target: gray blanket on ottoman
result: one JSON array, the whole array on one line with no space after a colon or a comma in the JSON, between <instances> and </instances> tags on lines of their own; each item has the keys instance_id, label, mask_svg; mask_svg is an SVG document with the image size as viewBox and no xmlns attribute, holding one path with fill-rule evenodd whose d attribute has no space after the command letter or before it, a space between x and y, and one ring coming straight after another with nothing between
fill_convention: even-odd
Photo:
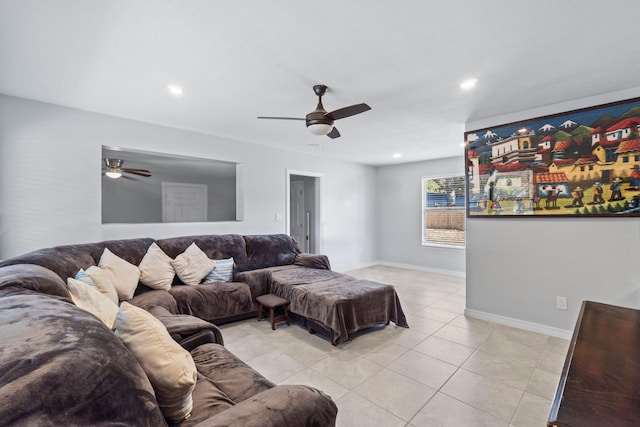
<instances>
[{"instance_id":1,"label":"gray blanket on ottoman","mask_svg":"<svg viewBox=\"0 0 640 427\"><path fill-rule=\"evenodd\" d=\"M327 329L333 332L332 344L336 345L349 339L349 334L359 330L392 321L399 326L408 327L400 302L393 286L356 278L328 270L301 268L302 269L272 271L271 292L290 301L290 311L320 324Z\"/></svg>"}]
</instances>

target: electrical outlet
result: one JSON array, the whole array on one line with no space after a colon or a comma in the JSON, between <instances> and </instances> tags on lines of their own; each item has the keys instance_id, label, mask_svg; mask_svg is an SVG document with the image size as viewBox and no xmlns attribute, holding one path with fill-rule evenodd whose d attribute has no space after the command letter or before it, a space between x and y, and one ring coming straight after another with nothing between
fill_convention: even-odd
<instances>
[{"instance_id":1,"label":"electrical outlet","mask_svg":"<svg viewBox=\"0 0 640 427\"><path fill-rule=\"evenodd\" d=\"M277 222L281 222L283 220L283 216L281 212L276 212L275 215L275 221Z\"/></svg>"},{"instance_id":2,"label":"electrical outlet","mask_svg":"<svg viewBox=\"0 0 640 427\"><path fill-rule=\"evenodd\" d=\"M556 308L562 310L567 310L567 299L566 297L558 296L556 298Z\"/></svg>"}]
</instances>

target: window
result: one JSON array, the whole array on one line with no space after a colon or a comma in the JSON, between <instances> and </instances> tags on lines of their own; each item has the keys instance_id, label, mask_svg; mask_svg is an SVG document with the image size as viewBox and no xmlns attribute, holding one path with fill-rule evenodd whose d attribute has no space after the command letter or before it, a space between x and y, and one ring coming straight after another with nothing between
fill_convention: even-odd
<instances>
[{"instance_id":1,"label":"window","mask_svg":"<svg viewBox=\"0 0 640 427\"><path fill-rule=\"evenodd\" d=\"M434 245L454 247L465 247L465 176L446 176L444 177L426 177L422 179L423 213L422 241L423 245Z\"/></svg>"}]
</instances>

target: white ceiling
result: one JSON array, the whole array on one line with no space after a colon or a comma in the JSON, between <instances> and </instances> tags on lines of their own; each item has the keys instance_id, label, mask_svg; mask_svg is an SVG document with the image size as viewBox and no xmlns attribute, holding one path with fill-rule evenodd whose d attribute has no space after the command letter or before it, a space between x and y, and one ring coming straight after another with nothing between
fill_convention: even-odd
<instances>
[{"instance_id":1,"label":"white ceiling","mask_svg":"<svg viewBox=\"0 0 640 427\"><path fill-rule=\"evenodd\" d=\"M506 113L640 86L640 2L636 0L461 0L439 1L415 0L322 1L292 0L181 0L0 0L0 93L334 158L374 165L388 164L461 155L464 122ZM303 116L315 108L316 98L311 87L320 82L330 88L323 100L328 111L363 101L372 106L371 111L335 122L343 137L334 140L308 133L303 122L258 120L256 116ZM476 89L465 92L458 87L462 80L471 77L479 79ZM182 85L185 94L178 98L167 93L167 84ZM392 159L395 152L402 153L402 159Z\"/></svg>"}]
</instances>

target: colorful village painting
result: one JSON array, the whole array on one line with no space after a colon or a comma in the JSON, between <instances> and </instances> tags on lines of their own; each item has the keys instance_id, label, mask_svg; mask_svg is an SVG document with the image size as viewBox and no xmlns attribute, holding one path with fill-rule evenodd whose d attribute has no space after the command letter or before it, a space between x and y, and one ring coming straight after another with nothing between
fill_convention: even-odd
<instances>
[{"instance_id":1,"label":"colorful village painting","mask_svg":"<svg viewBox=\"0 0 640 427\"><path fill-rule=\"evenodd\" d=\"M562 216L640 216L640 98L618 102L465 133L466 148L467 216L525 216L529 215Z\"/></svg>"}]
</instances>

